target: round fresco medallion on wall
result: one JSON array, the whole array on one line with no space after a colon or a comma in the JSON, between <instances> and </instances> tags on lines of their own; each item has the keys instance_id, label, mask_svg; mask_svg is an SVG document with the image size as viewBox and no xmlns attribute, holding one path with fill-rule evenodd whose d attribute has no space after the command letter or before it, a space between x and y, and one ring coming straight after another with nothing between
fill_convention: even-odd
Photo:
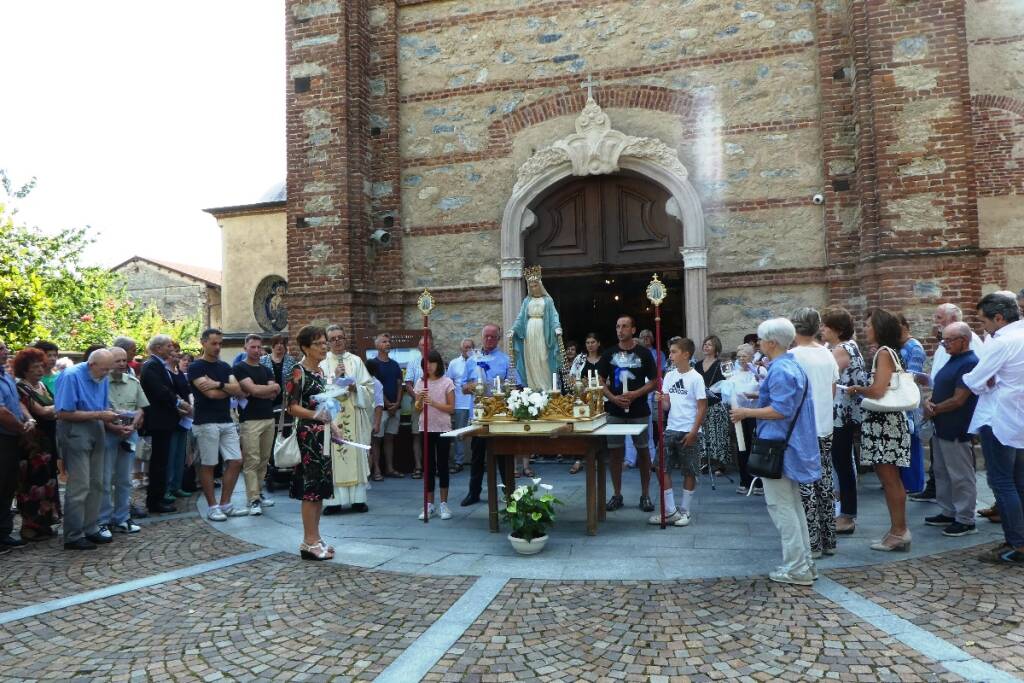
<instances>
[{"instance_id":1,"label":"round fresco medallion on wall","mask_svg":"<svg viewBox=\"0 0 1024 683\"><path fill-rule=\"evenodd\" d=\"M253 305L255 319L265 332L281 332L287 327L287 309L285 303L285 296L287 292L287 283L281 276L272 275L264 278L257 287L255 291Z\"/></svg>"}]
</instances>

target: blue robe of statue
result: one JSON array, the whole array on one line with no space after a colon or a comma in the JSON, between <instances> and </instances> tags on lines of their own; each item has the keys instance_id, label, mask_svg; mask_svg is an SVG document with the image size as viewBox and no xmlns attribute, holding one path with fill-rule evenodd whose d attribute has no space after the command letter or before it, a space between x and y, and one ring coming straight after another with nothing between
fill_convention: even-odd
<instances>
[{"instance_id":1,"label":"blue robe of statue","mask_svg":"<svg viewBox=\"0 0 1024 683\"><path fill-rule=\"evenodd\" d=\"M561 328L560 320L552 298L547 295L543 295L545 308L544 317L544 336L549 368L547 373L560 372L561 360L556 330ZM515 354L516 371L523 384L527 383L527 376L524 351L524 342L527 333L528 313L528 304L533 297L528 296L523 299L520 311L511 329L512 335L512 344Z\"/></svg>"}]
</instances>

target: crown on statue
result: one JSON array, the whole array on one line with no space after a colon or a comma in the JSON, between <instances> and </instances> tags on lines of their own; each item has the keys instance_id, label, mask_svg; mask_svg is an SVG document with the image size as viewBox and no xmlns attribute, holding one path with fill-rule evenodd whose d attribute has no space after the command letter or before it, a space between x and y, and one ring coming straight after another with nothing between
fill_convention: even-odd
<instances>
[{"instance_id":1,"label":"crown on statue","mask_svg":"<svg viewBox=\"0 0 1024 683\"><path fill-rule=\"evenodd\" d=\"M527 281L540 281L542 278L542 266L531 266L524 269L524 276Z\"/></svg>"}]
</instances>

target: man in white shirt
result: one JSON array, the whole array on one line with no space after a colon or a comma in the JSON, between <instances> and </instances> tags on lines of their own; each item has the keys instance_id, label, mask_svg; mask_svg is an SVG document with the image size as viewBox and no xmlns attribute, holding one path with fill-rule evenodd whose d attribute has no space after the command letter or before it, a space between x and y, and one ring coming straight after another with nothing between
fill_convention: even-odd
<instances>
[{"instance_id":1,"label":"man in white shirt","mask_svg":"<svg viewBox=\"0 0 1024 683\"><path fill-rule=\"evenodd\" d=\"M963 320L962 310L956 305L952 303L943 303L936 307L933 317L935 334L938 339L942 339L943 331L950 325ZM928 379L919 376L916 381L922 386L932 386L938 373L945 365L951 357L941 343L936 346L933 357ZM916 502L936 502L936 488L933 467L929 466L927 483L922 491L908 495L908 500ZM983 343L980 337L972 331L971 335L970 350L978 353Z\"/></svg>"},{"instance_id":2,"label":"man in white shirt","mask_svg":"<svg viewBox=\"0 0 1024 683\"><path fill-rule=\"evenodd\" d=\"M995 496L1007 545L981 557L983 561L1024 566L1024 483L1015 480L1015 470L1024 466L1024 381L1024 322L1020 318L1020 310L1014 295L997 292L984 296L977 305L983 327L991 336L982 349L977 366L963 377L964 385L980 397L968 432L979 435L986 466L988 483Z\"/></svg>"},{"instance_id":3,"label":"man in white shirt","mask_svg":"<svg viewBox=\"0 0 1024 683\"><path fill-rule=\"evenodd\" d=\"M474 395L462 393L467 360L475 348L475 341L470 338L464 338L460 344L460 354L449 363L446 374L455 383L455 410L452 423L453 430L466 427L473 413L474 403ZM465 441L462 437L454 440L454 452L451 473L461 472L464 466Z\"/></svg>"}]
</instances>

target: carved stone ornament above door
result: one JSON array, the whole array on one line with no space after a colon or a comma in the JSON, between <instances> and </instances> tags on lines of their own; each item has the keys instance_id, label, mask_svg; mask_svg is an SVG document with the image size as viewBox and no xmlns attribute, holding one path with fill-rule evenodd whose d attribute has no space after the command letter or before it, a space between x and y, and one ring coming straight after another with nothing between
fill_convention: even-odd
<instances>
[{"instance_id":1,"label":"carved stone ornament above door","mask_svg":"<svg viewBox=\"0 0 1024 683\"><path fill-rule=\"evenodd\" d=\"M619 158L624 155L656 162L681 178L687 178L687 172L674 151L663 142L654 138L637 138L612 129L609 117L593 99L589 99L575 122L576 133L556 141L552 145L537 152L519 168L513 194L517 192L551 167L559 165L568 160L572 166L572 175L579 176L610 174L619 171Z\"/></svg>"}]
</instances>

